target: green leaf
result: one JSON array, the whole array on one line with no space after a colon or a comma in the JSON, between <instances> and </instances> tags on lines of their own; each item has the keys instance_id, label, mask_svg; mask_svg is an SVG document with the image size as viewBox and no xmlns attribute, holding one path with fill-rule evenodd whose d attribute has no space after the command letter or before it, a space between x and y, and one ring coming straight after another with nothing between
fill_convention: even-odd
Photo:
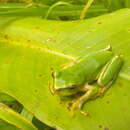
<instances>
[{"instance_id":1,"label":"green leaf","mask_svg":"<svg viewBox=\"0 0 130 130\"><path fill-rule=\"evenodd\" d=\"M94 1L95 0L88 0L88 1L85 6L81 13L80 18L81 20L84 19L88 11L88 10L91 6Z\"/></svg>"},{"instance_id":2,"label":"green leaf","mask_svg":"<svg viewBox=\"0 0 130 130\"><path fill-rule=\"evenodd\" d=\"M41 4L37 6L30 6L30 7L24 4L18 3L0 3L0 16L8 17L11 16L11 17L14 16L20 17L35 16L47 17L49 19L58 19L64 20L65 18L70 20L75 19L79 19L80 14L84 6L82 5L72 5L68 3L68 4L65 2L58 2L51 6ZM92 6L91 6L89 10L88 11L87 17L90 17L100 15L108 12L108 11L103 4L96 4ZM60 5L65 5L63 6L58 6ZM67 6L68 5L70 6Z\"/></svg>"},{"instance_id":3,"label":"green leaf","mask_svg":"<svg viewBox=\"0 0 130 130\"><path fill-rule=\"evenodd\" d=\"M56 3L49 7L49 8L44 18L47 19L50 13L53 9L54 8L57 6L62 5L71 5L69 3L61 1L60 1Z\"/></svg>"},{"instance_id":4,"label":"green leaf","mask_svg":"<svg viewBox=\"0 0 130 130\"><path fill-rule=\"evenodd\" d=\"M32 121L32 122L38 129L39 130L56 130L43 123L34 117Z\"/></svg>"},{"instance_id":5,"label":"green leaf","mask_svg":"<svg viewBox=\"0 0 130 130\"><path fill-rule=\"evenodd\" d=\"M37 130L33 124L27 120L25 119L27 118L25 118L11 109L7 106L1 103L0 104L0 119L1 119L9 123L10 124L11 124L17 127L18 128L26 130Z\"/></svg>"},{"instance_id":6,"label":"green leaf","mask_svg":"<svg viewBox=\"0 0 130 130\"><path fill-rule=\"evenodd\" d=\"M0 129L3 130L19 130L19 128L17 128L14 126L2 120L0 120Z\"/></svg>"},{"instance_id":7,"label":"green leaf","mask_svg":"<svg viewBox=\"0 0 130 130\"><path fill-rule=\"evenodd\" d=\"M16 99L22 104L41 121L46 123L49 125L62 130L98 130L102 129L119 130L129 130L130 126L130 109L129 104L130 95L129 93L130 89L129 84L130 86L130 37L130 9L124 9L111 14L105 15L98 17L90 19L79 21L72 21L68 22L54 21L44 20L40 18L26 18L22 19L12 18L3 19L1 16L0 21L1 25L0 50L0 73L2 74L0 78L1 90L3 92L14 97ZM105 47L110 44L113 48L113 51L118 54L123 54L124 63L123 67L116 82L112 86L105 95L105 96L97 99L90 102L86 103L83 110L89 113L90 116L85 116L77 112L76 116L71 118L69 111L66 106L67 106L66 101L61 101L58 96L52 96L49 89L49 85L52 79L51 74L52 68L56 69L60 69L61 65L72 62L75 58L81 57L89 53L100 49Z\"/></svg>"}]
</instances>

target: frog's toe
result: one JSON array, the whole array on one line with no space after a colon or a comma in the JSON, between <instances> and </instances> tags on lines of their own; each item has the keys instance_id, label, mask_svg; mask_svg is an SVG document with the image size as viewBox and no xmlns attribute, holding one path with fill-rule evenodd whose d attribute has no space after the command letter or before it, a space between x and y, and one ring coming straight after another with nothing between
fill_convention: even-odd
<instances>
[{"instance_id":1,"label":"frog's toe","mask_svg":"<svg viewBox=\"0 0 130 130\"><path fill-rule=\"evenodd\" d=\"M72 116L74 116L75 112L80 111L82 106L79 100L77 100L75 101L69 102L68 107Z\"/></svg>"},{"instance_id":2,"label":"frog's toe","mask_svg":"<svg viewBox=\"0 0 130 130\"><path fill-rule=\"evenodd\" d=\"M79 111L83 116L90 116L89 113L82 111L82 105L80 101L78 99L77 101L73 101L68 104L70 112L70 115L73 117L75 114L76 113Z\"/></svg>"},{"instance_id":3,"label":"frog's toe","mask_svg":"<svg viewBox=\"0 0 130 130\"><path fill-rule=\"evenodd\" d=\"M90 114L81 110L80 113L83 115L89 117L87 116L91 117Z\"/></svg>"}]
</instances>

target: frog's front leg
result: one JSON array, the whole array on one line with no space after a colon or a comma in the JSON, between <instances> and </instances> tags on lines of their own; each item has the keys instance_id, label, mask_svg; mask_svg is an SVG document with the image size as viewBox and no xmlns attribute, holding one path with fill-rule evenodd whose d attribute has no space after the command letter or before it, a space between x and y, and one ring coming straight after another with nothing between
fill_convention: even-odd
<instances>
[{"instance_id":1,"label":"frog's front leg","mask_svg":"<svg viewBox=\"0 0 130 130\"><path fill-rule=\"evenodd\" d=\"M70 108L71 106L70 110L71 108L72 113L74 113L74 111L78 109L81 110L83 105L85 102L98 96L101 96L111 85L115 80L121 68L123 62L121 56L119 55L114 56L109 62L108 62L100 73L97 80L97 86L87 86L88 89L85 90L87 90L85 94L76 100L72 102Z\"/></svg>"},{"instance_id":2,"label":"frog's front leg","mask_svg":"<svg viewBox=\"0 0 130 130\"><path fill-rule=\"evenodd\" d=\"M68 104L68 108L70 109L71 113L72 117L73 116L76 110L80 110L80 112L86 115L88 114L86 113L82 111L81 112L82 107L84 104L86 102L91 99L93 99L97 97L99 93L99 88L95 86L91 86L87 84L86 86L85 84L85 89L82 91L86 91L85 94L77 99L74 100Z\"/></svg>"}]
</instances>

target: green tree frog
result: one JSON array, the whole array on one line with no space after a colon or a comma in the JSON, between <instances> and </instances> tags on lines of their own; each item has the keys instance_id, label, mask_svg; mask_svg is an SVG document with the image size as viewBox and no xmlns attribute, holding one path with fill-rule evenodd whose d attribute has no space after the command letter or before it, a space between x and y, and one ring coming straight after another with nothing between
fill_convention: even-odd
<instances>
[{"instance_id":1,"label":"green tree frog","mask_svg":"<svg viewBox=\"0 0 130 130\"><path fill-rule=\"evenodd\" d=\"M52 86L51 89L53 92L54 93L60 96L72 96L80 92L83 92L83 95L82 95L71 102L69 108L70 106L70 110L74 111L77 109L81 110L82 107L85 102L98 96L102 95L111 85L115 80L122 66L123 62L121 55L115 55L112 51L112 49L110 45L107 48L88 54L82 58L81 58L70 64L59 70L54 73L53 74L53 81L54 81Z\"/></svg>"}]
</instances>

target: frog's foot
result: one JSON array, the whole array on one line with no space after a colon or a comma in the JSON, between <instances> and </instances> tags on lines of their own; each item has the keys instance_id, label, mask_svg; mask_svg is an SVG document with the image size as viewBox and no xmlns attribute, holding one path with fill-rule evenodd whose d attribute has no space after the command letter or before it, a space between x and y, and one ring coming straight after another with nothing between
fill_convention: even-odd
<instances>
[{"instance_id":1,"label":"frog's foot","mask_svg":"<svg viewBox=\"0 0 130 130\"><path fill-rule=\"evenodd\" d=\"M85 112L81 110L83 104L80 102L80 98L75 100L74 100L70 102L69 101L68 107L70 111L71 116L73 117L77 111L81 112L83 115L87 115L87 113L85 113Z\"/></svg>"},{"instance_id":2,"label":"frog's foot","mask_svg":"<svg viewBox=\"0 0 130 130\"><path fill-rule=\"evenodd\" d=\"M105 91L106 93L106 88L104 87L102 88L100 88L99 91L98 96L104 96Z\"/></svg>"},{"instance_id":3,"label":"frog's foot","mask_svg":"<svg viewBox=\"0 0 130 130\"><path fill-rule=\"evenodd\" d=\"M92 89L90 89L82 96L77 99L74 100L68 104L70 106L68 106L70 110L72 117L75 113L75 112L79 110L82 114L84 112L81 110L85 102L87 102L87 101L96 97L97 97L97 96L99 92L99 88L98 88L94 86L92 87L90 88Z\"/></svg>"}]
</instances>

